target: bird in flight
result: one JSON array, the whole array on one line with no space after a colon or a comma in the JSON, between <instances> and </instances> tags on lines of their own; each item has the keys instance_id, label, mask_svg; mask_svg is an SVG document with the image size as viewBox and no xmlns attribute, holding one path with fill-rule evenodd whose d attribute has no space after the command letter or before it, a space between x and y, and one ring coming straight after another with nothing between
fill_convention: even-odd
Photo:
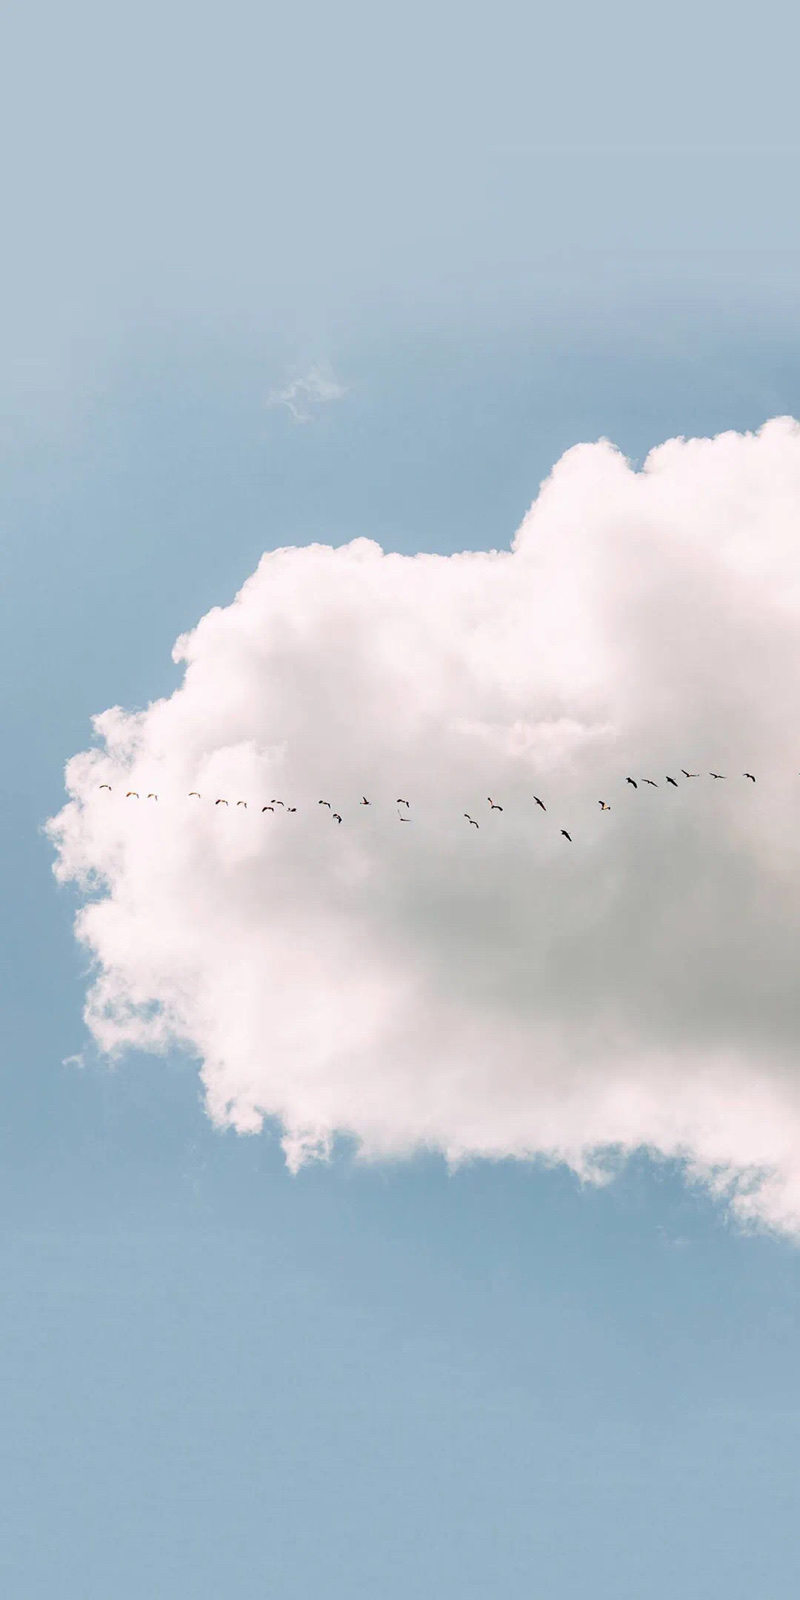
<instances>
[{"instance_id":1,"label":"bird in flight","mask_svg":"<svg viewBox=\"0 0 800 1600\"><path fill-rule=\"evenodd\" d=\"M341 824L343 818L337 813L333 813L333 819L337 821L337 823Z\"/></svg>"},{"instance_id":2,"label":"bird in flight","mask_svg":"<svg viewBox=\"0 0 800 1600\"><path fill-rule=\"evenodd\" d=\"M643 779L642 782L651 786L658 786L658 783L654 780Z\"/></svg>"},{"instance_id":3,"label":"bird in flight","mask_svg":"<svg viewBox=\"0 0 800 1600\"><path fill-rule=\"evenodd\" d=\"M319 800L318 805L326 806L331 810L331 803L325 800Z\"/></svg>"},{"instance_id":4,"label":"bird in flight","mask_svg":"<svg viewBox=\"0 0 800 1600\"><path fill-rule=\"evenodd\" d=\"M399 805L403 805L410 809L410 805L408 800L402 799L398 799L396 803L399 807Z\"/></svg>"},{"instance_id":5,"label":"bird in flight","mask_svg":"<svg viewBox=\"0 0 800 1600\"><path fill-rule=\"evenodd\" d=\"M533 797L537 805L544 811L546 811L546 807L543 801L538 797L534 795Z\"/></svg>"},{"instance_id":6,"label":"bird in flight","mask_svg":"<svg viewBox=\"0 0 800 1600\"><path fill-rule=\"evenodd\" d=\"M699 773L694 773L686 771L686 769L681 769L683 775L687 778L694 778L700 775Z\"/></svg>"},{"instance_id":7,"label":"bird in flight","mask_svg":"<svg viewBox=\"0 0 800 1600\"><path fill-rule=\"evenodd\" d=\"M492 801L491 797L487 797L491 808L494 809L503 810L502 806Z\"/></svg>"},{"instance_id":8,"label":"bird in flight","mask_svg":"<svg viewBox=\"0 0 800 1600\"><path fill-rule=\"evenodd\" d=\"M237 800L237 807L240 806L247 808L247 802L243 800L239 800L238 802Z\"/></svg>"},{"instance_id":9,"label":"bird in flight","mask_svg":"<svg viewBox=\"0 0 800 1600\"><path fill-rule=\"evenodd\" d=\"M297 810L297 806L287 807L287 814L296 812Z\"/></svg>"},{"instance_id":10,"label":"bird in flight","mask_svg":"<svg viewBox=\"0 0 800 1600\"><path fill-rule=\"evenodd\" d=\"M466 813L464 815L470 824L478 828L479 824Z\"/></svg>"},{"instance_id":11,"label":"bird in flight","mask_svg":"<svg viewBox=\"0 0 800 1600\"><path fill-rule=\"evenodd\" d=\"M158 802L158 797L156 793L152 792L147 795L147 799L152 799Z\"/></svg>"},{"instance_id":12,"label":"bird in flight","mask_svg":"<svg viewBox=\"0 0 800 1600\"><path fill-rule=\"evenodd\" d=\"M626 777L626 783L632 786L636 789L638 786L635 780L630 777Z\"/></svg>"},{"instance_id":13,"label":"bird in flight","mask_svg":"<svg viewBox=\"0 0 800 1600\"><path fill-rule=\"evenodd\" d=\"M669 776L667 776L666 781L673 786L678 787L676 780Z\"/></svg>"},{"instance_id":14,"label":"bird in flight","mask_svg":"<svg viewBox=\"0 0 800 1600\"><path fill-rule=\"evenodd\" d=\"M220 798L216 800L215 805L224 804L227 808L228 804L226 799Z\"/></svg>"},{"instance_id":15,"label":"bird in flight","mask_svg":"<svg viewBox=\"0 0 800 1600\"><path fill-rule=\"evenodd\" d=\"M715 779L725 779L726 775L719 774L715 772L711 772L709 775Z\"/></svg>"},{"instance_id":16,"label":"bird in flight","mask_svg":"<svg viewBox=\"0 0 800 1600\"><path fill-rule=\"evenodd\" d=\"M272 811L274 814L274 806L270 805L264 805L262 808L262 814L267 811Z\"/></svg>"},{"instance_id":17,"label":"bird in flight","mask_svg":"<svg viewBox=\"0 0 800 1600\"><path fill-rule=\"evenodd\" d=\"M605 811L610 810L610 805L600 800L598 803L601 809Z\"/></svg>"},{"instance_id":18,"label":"bird in flight","mask_svg":"<svg viewBox=\"0 0 800 1600\"><path fill-rule=\"evenodd\" d=\"M139 798L138 792L134 791L128 791L125 797L132 797Z\"/></svg>"},{"instance_id":19,"label":"bird in flight","mask_svg":"<svg viewBox=\"0 0 800 1600\"><path fill-rule=\"evenodd\" d=\"M408 816L398 811L398 817L401 822L407 822L410 820Z\"/></svg>"},{"instance_id":20,"label":"bird in flight","mask_svg":"<svg viewBox=\"0 0 800 1600\"><path fill-rule=\"evenodd\" d=\"M199 791L190 791L188 797L196 797L201 798Z\"/></svg>"},{"instance_id":21,"label":"bird in flight","mask_svg":"<svg viewBox=\"0 0 800 1600\"><path fill-rule=\"evenodd\" d=\"M755 776L748 772L745 772L743 775L755 783L756 781Z\"/></svg>"},{"instance_id":22,"label":"bird in flight","mask_svg":"<svg viewBox=\"0 0 800 1600\"><path fill-rule=\"evenodd\" d=\"M362 797L360 804L366 806L372 804L366 797Z\"/></svg>"},{"instance_id":23,"label":"bird in flight","mask_svg":"<svg viewBox=\"0 0 800 1600\"><path fill-rule=\"evenodd\" d=\"M100 790L105 789L111 791L111 786L106 783L99 785Z\"/></svg>"},{"instance_id":24,"label":"bird in flight","mask_svg":"<svg viewBox=\"0 0 800 1600\"><path fill-rule=\"evenodd\" d=\"M283 807L285 803L279 800L273 799L272 804L273 806L277 804Z\"/></svg>"},{"instance_id":25,"label":"bird in flight","mask_svg":"<svg viewBox=\"0 0 800 1600\"><path fill-rule=\"evenodd\" d=\"M570 842L572 842L570 834L564 829L560 830L562 836L563 836Z\"/></svg>"}]
</instances>

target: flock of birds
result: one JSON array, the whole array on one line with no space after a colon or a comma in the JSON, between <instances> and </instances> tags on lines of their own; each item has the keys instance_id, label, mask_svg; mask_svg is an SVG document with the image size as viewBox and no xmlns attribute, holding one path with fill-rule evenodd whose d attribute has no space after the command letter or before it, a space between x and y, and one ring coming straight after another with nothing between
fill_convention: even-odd
<instances>
[{"instance_id":1,"label":"flock of birds","mask_svg":"<svg viewBox=\"0 0 800 1600\"><path fill-rule=\"evenodd\" d=\"M287 806L283 800L273 798L271 802L261 806L261 813L274 812L278 806L289 814L297 812L297 806ZM398 818L402 824L410 820L410 801L399 797L396 802ZM658 781L651 778L635 779L629 775L624 782L637 790L639 784L659 787ZM329 809L333 820L340 825L343 819L341 814L333 809L330 800L320 799L316 804ZM700 779L700 773L680 769L683 780ZM491 811L503 812L504 807L490 797L486 797ZM470 826L479 829L481 825L470 813L463 813L464 817ZM707 775L713 780L727 781L728 775L713 771ZM141 800L139 791L130 790L125 793L125 799ZM534 794L533 801L545 813L548 807L541 798ZM229 800L220 796L214 802L215 807L229 807ZM665 783L678 789L680 781L666 774ZM603 812L611 811L611 804L601 799L596 802ZM561 828L559 834L572 843L572 834L565 828ZM158 801L158 793L150 792L145 795L146 801ZM361 807L371 806L373 802L363 795L359 803ZM248 810L248 801L239 798L234 805ZM203 799L200 791L189 791L187 798ZM745 779L755 783L756 777L749 771L742 774ZM103 782L98 789L112 792L112 785Z\"/></svg>"}]
</instances>

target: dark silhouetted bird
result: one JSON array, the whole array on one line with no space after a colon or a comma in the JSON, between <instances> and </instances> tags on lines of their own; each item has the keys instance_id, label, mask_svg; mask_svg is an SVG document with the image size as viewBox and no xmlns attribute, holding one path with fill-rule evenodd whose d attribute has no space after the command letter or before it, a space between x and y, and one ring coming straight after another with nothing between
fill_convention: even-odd
<instances>
[{"instance_id":1,"label":"dark silhouetted bird","mask_svg":"<svg viewBox=\"0 0 800 1600\"><path fill-rule=\"evenodd\" d=\"M692 778L699 777L700 773L694 773L686 771L686 769L681 769L683 775L687 778Z\"/></svg>"},{"instance_id":2,"label":"dark silhouetted bird","mask_svg":"<svg viewBox=\"0 0 800 1600\"><path fill-rule=\"evenodd\" d=\"M215 801L215 805L224 804L227 808L228 804L226 799L219 798Z\"/></svg>"},{"instance_id":3,"label":"dark silhouetted bird","mask_svg":"<svg viewBox=\"0 0 800 1600\"><path fill-rule=\"evenodd\" d=\"M563 836L570 842L572 842L570 834L564 829L560 830L562 836Z\"/></svg>"},{"instance_id":4,"label":"dark silhouetted bird","mask_svg":"<svg viewBox=\"0 0 800 1600\"><path fill-rule=\"evenodd\" d=\"M636 789L638 786L635 780L630 777L626 777L626 783L632 786Z\"/></svg>"},{"instance_id":5,"label":"dark silhouetted bird","mask_svg":"<svg viewBox=\"0 0 800 1600\"><path fill-rule=\"evenodd\" d=\"M715 779L723 779L727 776L715 772L710 772L710 776Z\"/></svg>"},{"instance_id":6,"label":"dark silhouetted bird","mask_svg":"<svg viewBox=\"0 0 800 1600\"><path fill-rule=\"evenodd\" d=\"M284 806L284 802L274 799L273 798L272 805L277 805Z\"/></svg>"},{"instance_id":7,"label":"dark silhouetted bird","mask_svg":"<svg viewBox=\"0 0 800 1600\"><path fill-rule=\"evenodd\" d=\"M237 807L242 806L247 809L247 802L243 800L239 800L237 803Z\"/></svg>"},{"instance_id":8,"label":"dark silhouetted bird","mask_svg":"<svg viewBox=\"0 0 800 1600\"><path fill-rule=\"evenodd\" d=\"M196 797L201 798L199 791L190 791L188 797Z\"/></svg>"},{"instance_id":9,"label":"dark silhouetted bird","mask_svg":"<svg viewBox=\"0 0 800 1600\"><path fill-rule=\"evenodd\" d=\"M543 801L538 797L534 795L533 797L537 805L544 811L546 811L546 807Z\"/></svg>"},{"instance_id":10,"label":"dark silhouetted bird","mask_svg":"<svg viewBox=\"0 0 800 1600\"><path fill-rule=\"evenodd\" d=\"M267 811L272 811L274 814L274 806L270 805L264 805L262 808L262 814Z\"/></svg>"},{"instance_id":11,"label":"dark silhouetted bird","mask_svg":"<svg viewBox=\"0 0 800 1600\"><path fill-rule=\"evenodd\" d=\"M318 805L326 806L331 810L331 803L327 801L323 800L319 800Z\"/></svg>"},{"instance_id":12,"label":"dark silhouetted bird","mask_svg":"<svg viewBox=\"0 0 800 1600\"><path fill-rule=\"evenodd\" d=\"M676 780L669 776L666 777L666 782L673 786L678 787Z\"/></svg>"},{"instance_id":13,"label":"dark silhouetted bird","mask_svg":"<svg viewBox=\"0 0 800 1600\"><path fill-rule=\"evenodd\" d=\"M601 800L598 803L601 808L605 811L610 809L610 805L609 805Z\"/></svg>"},{"instance_id":14,"label":"dark silhouetted bird","mask_svg":"<svg viewBox=\"0 0 800 1600\"><path fill-rule=\"evenodd\" d=\"M292 806L287 808L287 814L291 813L295 813L297 810L297 806Z\"/></svg>"},{"instance_id":15,"label":"dark silhouetted bird","mask_svg":"<svg viewBox=\"0 0 800 1600\"><path fill-rule=\"evenodd\" d=\"M153 799L158 802L158 796L153 791L147 795L147 799Z\"/></svg>"},{"instance_id":16,"label":"dark silhouetted bird","mask_svg":"<svg viewBox=\"0 0 800 1600\"><path fill-rule=\"evenodd\" d=\"M398 799L396 803L399 805L403 805L410 809L410 804L407 799Z\"/></svg>"},{"instance_id":17,"label":"dark silhouetted bird","mask_svg":"<svg viewBox=\"0 0 800 1600\"><path fill-rule=\"evenodd\" d=\"M111 786L106 783L99 785L99 789L105 789L111 791Z\"/></svg>"},{"instance_id":18,"label":"dark silhouetted bird","mask_svg":"<svg viewBox=\"0 0 800 1600\"><path fill-rule=\"evenodd\" d=\"M745 772L743 775L755 783L756 781L755 776L749 772Z\"/></svg>"},{"instance_id":19,"label":"dark silhouetted bird","mask_svg":"<svg viewBox=\"0 0 800 1600\"><path fill-rule=\"evenodd\" d=\"M134 791L128 791L125 797L132 797L139 798L138 792Z\"/></svg>"},{"instance_id":20,"label":"dark silhouetted bird","mask_svg":"<svg viewBox=\"0 0 800 1600\"><path fill-rule=\"evenodd\" d=\"M657 782L653 780L643 779L642 782L651 786L658 786Z\"/></svg>"},{"instance_id":21,"label":"dark silhouetted bird","mask_svg":"<svg viewBox=\"0 0 800 1600\"><path fill-rule=\"evenodd\" d=\"M366 797L362 797L360 804L366 806L372 804Z\"/></svg>"},{"instance_id":22,"label":"dark silhouetted bird","mask_svg":"<svg viewBox=\"0 0 800 1600\"><path fill-rule=\"evenodd\" d=\"M494 809L503 810L502 806L492 801L491 797L487 797L491 808Z\"/></svg>"},{"instance_id":23,"label":"dark silhouetted bird","mask_svg":"<svg viewBox=\"0 0 800 1600\"><path fill-rule=\"evenodd\" d=\"M479 824L467 814L463 814L470 824L478 828Z\"/></svg>"},{"instance_id":24,"label":"dark silhouetted bird","mask_svg":"<svg viewBox=\"0 0 800 1600\"><path fill-rule=\"evenodd\" d=\"M342 816L336 813L333 813L333 819L337 821L340 825L342 821Z\"/></svg>"}]
</instances>

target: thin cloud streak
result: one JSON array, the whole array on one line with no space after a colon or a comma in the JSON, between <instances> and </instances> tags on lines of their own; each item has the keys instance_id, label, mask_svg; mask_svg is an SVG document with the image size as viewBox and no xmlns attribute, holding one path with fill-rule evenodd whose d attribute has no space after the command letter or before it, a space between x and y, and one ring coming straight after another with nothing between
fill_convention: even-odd
<instances>
[{"instance_id":1,"label":"thin cloud streak","mask_svg":"<svg viewBox=\"0 0 800 1600\"><path fill-rule=\"evenodd\" d=\"M267 398L267 404L272 407L283 406L288 410L295 422L304 423L312 421L322 406L343 399L349 391L333 375L330 370L317 365L312 367L305 377L297 378L281 389L271 391Z\"/></svg>"}]
</instances>

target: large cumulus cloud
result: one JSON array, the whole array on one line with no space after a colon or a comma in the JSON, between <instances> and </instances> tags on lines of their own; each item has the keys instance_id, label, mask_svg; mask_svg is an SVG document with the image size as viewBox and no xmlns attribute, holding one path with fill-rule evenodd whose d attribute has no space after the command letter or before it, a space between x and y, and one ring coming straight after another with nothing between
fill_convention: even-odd
<instances>
[{"instance_id":1,"label":"large cumulus cloud","mask_svg":"<svg viewBox=\"0 0 800 1600\"><path fill-rule=\"evenodd\" d=\"M577 446L556 465L509 549L447 556L384 554L372 541L269 552L230 607L211 611L174 649L186 669L181 688L137 715L110 709L96 719L98 746L68 763L68 803L52 824L58 875L87 889L76 930L96 961L86 1018L101 1049L185 1047L197 1055L211 1118L246 1132L278 1118L290 1166L327 1152L336 1133L350 1135L368 1158L436 1148L453 1158L545 1155L599 1175L605 1154L645 1146L684 1158L746 1217L800 1231L800 735L797 718L800 647L800 428L781 418L755 434L665 443L636 471L609 443ZM656 778L659 788L626 785L626 776ZM410 821L401 825L395 800L410 799ZM682 766L702 776L669 787ZM275 798L298 809L261 812Z\"/></svg>"}]
</instances>

